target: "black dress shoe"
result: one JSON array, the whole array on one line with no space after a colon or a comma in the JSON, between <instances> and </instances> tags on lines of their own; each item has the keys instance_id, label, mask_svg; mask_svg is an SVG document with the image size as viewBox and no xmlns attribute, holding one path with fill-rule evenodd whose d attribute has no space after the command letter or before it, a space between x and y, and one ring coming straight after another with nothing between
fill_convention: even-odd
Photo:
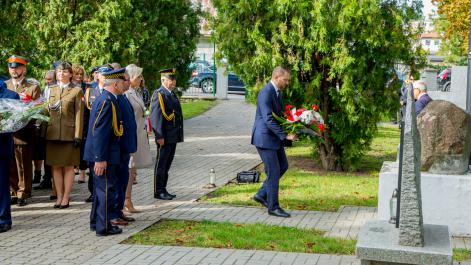
<instances>
[{"instance_id":1,"label":"black dress shoe","mask_svg":"<svg viewBox=\"0 0 471 265\"><path fill-rule=\"evenodd\" d=\"M105 233L101 234L98 233L95 235L100 236L114 235L122 233L122 229L117 226L111 226Z\"/></svg>"},{"instance_id":2,"label":"black dress shoe","mask_svg":"<svg viewBox=\"0 0 471 265\"><path fill-rule=\"evenodd\" d=\"M26 199L22 198L23 199L18 199L18 206L26 206L27 204L27 203Z\"/></svg>"},{"instance_id":3,"label":"black dress shoe","mask_svg":"<svg viewBox=\"0 0 471 265\"><path fill-rule=\"evenodd\" d=\"M171 196L166 193L157 193L159 194L154 194L154 198L164 200L172 200L174 197Z\"/></svg>"},{"instance_id":4,"label":"black dress shoe","mask_svg":"<svg viewBox=\"0 0 471 265\"><path fill-rule=\"evenodd\" d=\"M17 204L18 202L18 198L16 197L11 197L11 205Z\"/></svg>"},{"instance_id":5,"label":"black dress shoe","mask_svg":"<svg viewBox=\"0 0 471 265\"><path fill-rule=\"evenodd\" d=\"M11 229L11 224L0 224L0 233L6 232Z\"/></svg>"},{"instance_id":6,"label":"black dress shoe","mask_svg":"<svg viewBox=\"0 0 471 265\"><path fill-rule=\"evenodd\" d=\"M292 216L281 208L278 208L274 210L268 210L268 214L273 216L280 217L288 218Z\"/></svg>"},{"instance_id":7,"label":"black dress shoe","mask_svg":"<svg viewBox=\"0 0 471 265\"><path fill-rule=\"evenodd\" d=\"M256 195L254 195L252 199L257 202L261 204L265 207L268 208L268 204L266 200L263 198Z\"/></svg>"},{"instance_id":8,"label":"black dress shoe","mask_svg":"<svg viewBox=\"0 0 471 265\"><path fill-rule=\"evenodd\" d=\"M63 209L69 208L69 202L65 205L60 205L60 207L58 208Z\"/></svg>"},{"instance_id":9,"label":"black dress shoe","mask_svg":"<svg viewBox=\"0 0 471 265\"><path fill-rule=\"evenodd\" d=\"M176 197L177 196L168 192L166 192L167 195L173 198L174 198Z\"/></svg>"},{"instance_id":10,"label":"black dress shoe","mask_svg":"<svg viewBox=\"0 0 471 265\"><path fill-rule=\"evenodd\" d=\"M61 205L59 204L54 204L53 208L57 209L60 208Z\"/></svg>"},{"instance_id":11,"label":"black dress shoe","mask_svg":"<svg viewBox=\"0 0 471 265\"><path fill-rule=\"evenodd\" d=\"M34 190L49 189L53 188L52 187L52 183L51 181L47 181L43 180L38 186L33 187Z\"/></svg>"},{"instance_id":12,"label":"black dress shoe","mask_svg":"<svg viewBox=\"0 0 471 265\"><path fill-rule=\"evenodd\" d=\"M89 203L93 202L93 198L94 200L93 195L91 195L85 200L85 202Z\"/></svg>"},{"instance_id":13,"label":"black dress shoe","mask_svg":"<svg viewBox=\"0 0 471 265\"><path fill-rule=\"evenodd\" d=\"M119 217L119 218L128 222L134 222L135 220L136 219L128 216L122 215Z\"/></svg>"}]
</instances>

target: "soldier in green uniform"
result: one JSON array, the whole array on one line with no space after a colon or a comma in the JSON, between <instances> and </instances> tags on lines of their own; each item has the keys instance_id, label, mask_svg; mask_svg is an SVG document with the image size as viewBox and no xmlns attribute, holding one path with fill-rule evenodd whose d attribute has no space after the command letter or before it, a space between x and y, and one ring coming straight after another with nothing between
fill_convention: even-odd
<instances>
[{"instance_id":1,"label":"soldier in green uniform","mask_svg":"<svg viewBox=\"0 0 471 265\"><path fill-rule=\"evenodd\" d=\"M32 144L34 132L34 121L32 121L24 128L15 133L14 134L14 147L15 159L12 164L10 176L10 187L12 198L11 200L12 204L18 203L19 206L25 206L27 203L26 199L31 197L33 172L32 165ZM17 92L21 98L31 97L34 100L39 98L41 94L40 86L36 83L27 81L26 77L26 66L28 62L25 58L13 55L8 60L8 68L11 78L5 82L8 89Z\"/></svg>"}]
</instances>

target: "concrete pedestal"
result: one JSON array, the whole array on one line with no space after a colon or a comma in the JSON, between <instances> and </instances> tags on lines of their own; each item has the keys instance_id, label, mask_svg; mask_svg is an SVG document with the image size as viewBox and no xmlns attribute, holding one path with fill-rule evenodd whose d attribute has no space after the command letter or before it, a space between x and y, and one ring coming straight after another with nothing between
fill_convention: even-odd
<instances>
[{"instance_id":1,"label":"concrete pedestal","mask_svg":"<svg viewBox=\"0 0 471 265\"><path fill-rule=\"evenodd\" d=\"M424 247L416 247L402 246L398 244L398 234L399 230L393 225L384 221L373 221L365 224L360 231L358 238L358 242L356 246L356 252L357 258L361 259L361 265L392 265L396 264L409 265L452 265L452 250L450 234L447 226L424 224Z\"/></svg>"},{"instance_id":2,"label":"concrete pedestal","mask_svg":"<svg viewBox=\"0 0 471 265\"><path fill-rule=\"evenodd\" d=\"M226 68L225 65L221 64L222 65L218 65L217 72L217 81L216 98L219 99L227 99L228 91L228 76L226 72Z\"/></svg>"},{"instance_id":3,"label":"concrete pedestal","mask_svg":"<svg viewBox=\"0 0 471 265\"><path fill-rule=\"evenodd\" d=\"M433 224L448 225L450 232L453 236L467 236L471 235L471 173L464 175L450 175L432 174L425 172L421 172L422 211L424 223ZM394 189L397 188L398 162L385 162L379 175L378 214L378 219L388 221L390 218L390 200Z\"/></svg>"}]
</instances>

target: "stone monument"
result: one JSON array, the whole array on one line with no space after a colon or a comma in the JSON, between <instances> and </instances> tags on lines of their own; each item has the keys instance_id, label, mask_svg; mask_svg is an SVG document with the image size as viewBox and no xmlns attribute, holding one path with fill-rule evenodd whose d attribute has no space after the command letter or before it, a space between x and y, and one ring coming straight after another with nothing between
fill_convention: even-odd
<instances>
[{"instance_id":1,"label":"stone monument","mask_svg":"<svg viewBox=\"0 0 471 265\"><path fill-rule=\"evenodd\" d=\"M402 174L400 192L400 206L399 229L386 221L374 221L366 223L360 231L356 248L357 257L361 259L361 265L391 265L395 264L446 265L452 265L452 257L451 238L447 226L439 225L424 225L422 213L420 172L421 164L420 155L421 151L420 142L420 137L417 127L415 105L412 89L408 93L404 131Z\"/></svg>"},{"instance_id":2,"label":"stone monument","mask_svg":"<svg viewBox=\"0 0 471 265\"><path fill-rule=\"evenodd\" d=\"M471 154L471 115L451 102L440 100L434 100L428 104L426 108L417 116L417 126L421 136L421 144L422 148L421 157L421 170L435 174L462 175L468 172L469 159Z\"/></svg>"}]
</instances>

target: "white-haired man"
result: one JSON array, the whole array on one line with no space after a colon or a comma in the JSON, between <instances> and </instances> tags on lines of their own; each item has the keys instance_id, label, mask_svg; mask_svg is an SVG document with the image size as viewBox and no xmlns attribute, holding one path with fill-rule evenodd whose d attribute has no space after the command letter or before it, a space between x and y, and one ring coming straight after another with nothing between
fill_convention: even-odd
<instances>
[{"instance_id":1,"label":"white-haired man","mask_svg":"<svg viewBox=\"0 0 471 265\"><path fill-rule=\"evenodd\" d=\"M416 113L417 115L425 108L427 104L431 102L432 100L428 94L427 93L427 87L426 82L422 80L418 80L413 83L414 93L414 98L416 101L415 108L416 106Z\"/></svg>"}]
</instances>

